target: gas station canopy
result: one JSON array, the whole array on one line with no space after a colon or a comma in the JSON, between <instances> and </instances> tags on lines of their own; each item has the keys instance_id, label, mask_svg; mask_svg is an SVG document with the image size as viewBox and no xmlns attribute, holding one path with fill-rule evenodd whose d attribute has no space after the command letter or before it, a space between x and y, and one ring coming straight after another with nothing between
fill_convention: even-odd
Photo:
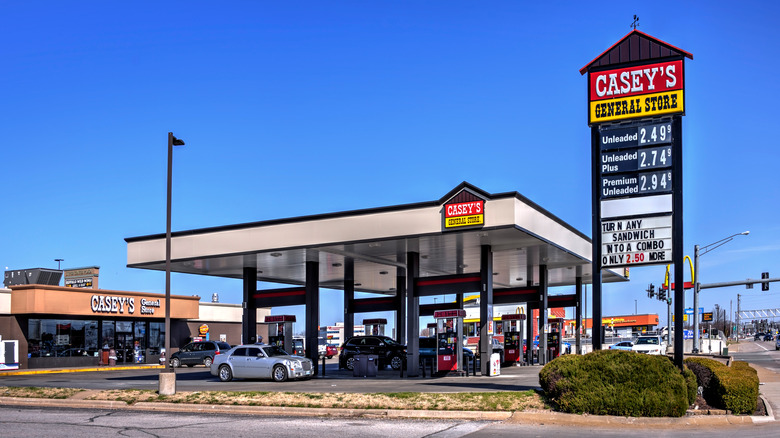
<instances>
[{"instance_id":1,"label":"gas station canopy","mask_svg":"<svg viewBox=\"0 0 780 438\"><path fill-rule=\"evenodd\" d=\"M517 192L490 194L464 181L440 199L434 201L182 231L172 233L171 272L185 273L242 279L246 268L256 268L258 281L294 285L306 285L306 262L319 262L319 288L344 289L346 264L354 263L354 290L395 296L398 277L405 275L406 253L415 252L420 254L420 277L434 277L480 272L480 247L490 244L493 252L493 282L496 289L539 285L539 266L547 266L549 287L573 285L578 276L585 283L591 283L591 239ZM165 234L127 238L128 267L165 271ZM626 281L625 272L604 270L602 282Z\"/></svg>"}]
</instances>

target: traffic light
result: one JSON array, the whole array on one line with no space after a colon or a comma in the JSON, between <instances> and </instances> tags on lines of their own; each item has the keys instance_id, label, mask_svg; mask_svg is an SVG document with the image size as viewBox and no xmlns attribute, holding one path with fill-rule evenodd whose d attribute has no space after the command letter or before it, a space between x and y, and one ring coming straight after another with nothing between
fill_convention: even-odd
<instances>
[{"instance_id":1,"label":"traffic light","mask_svg":"<svg viewBox=\"0 0 780 438\"><path fill-rule=\"evenodd\" d=\"M764 282L763 284L762 282L762 291L769 291L769 284L768 282ZM764 272L761 274L761 278L764 279L769 279L769 274L768 272Z\"/></svg>"},{"instance_id":2,"label":"traffic light","mask_svg":"<svg viewBox=\"0 0 780 438\"><path fill-rule=\"evenodd\" d=\"M647 293L648 291L648 297L652 299L653 298L655 297L655 287L652 283L648 285Z\"/></svg>"},{"instance_id":3,"label":"traffic light","mask_svg":"<svg viewBox=\"0 0 780 438\"><path fill-rule=\"evenodd\" d=\"M659 300L664 301L666 300L666 290L662 289L659 289L658 296Z\"/></svg>"}]
</instances>

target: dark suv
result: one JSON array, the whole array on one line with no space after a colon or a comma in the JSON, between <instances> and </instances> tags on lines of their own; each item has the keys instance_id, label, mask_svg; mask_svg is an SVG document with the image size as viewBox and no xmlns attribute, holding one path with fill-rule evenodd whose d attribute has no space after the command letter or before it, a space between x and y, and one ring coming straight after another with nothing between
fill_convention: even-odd
<instances>
[{"instance_id":1,"label":"dark suv","mask_svg":"<svg viewBox=\"0 0 780 438\"><path fill-rule=\"evenodd\" d=\"M382 369L389 365L395 370L399 370L406 359L406 347L391 338L384 336L356 336L349 339L340 347L339 360L339 368L353 369L354 356L358 354L369 354L378 356L378 367Z\"/></svg>"},{"instance_id":2,"label":"dark suv","mask_svg":"<svg viewBox=\"0 0 780 438\"><path fill-rule=\"evenodd\" d=\"M207 368L210 367L216 355L223 354L227 352L232 346L224 342L212 341L199 341L197 342L192 342L186 345L178 351L172 354L170 360L170 366L175 368L184 365L191 367L195 365L204 364Z\"/></svg>"}]
</instances>

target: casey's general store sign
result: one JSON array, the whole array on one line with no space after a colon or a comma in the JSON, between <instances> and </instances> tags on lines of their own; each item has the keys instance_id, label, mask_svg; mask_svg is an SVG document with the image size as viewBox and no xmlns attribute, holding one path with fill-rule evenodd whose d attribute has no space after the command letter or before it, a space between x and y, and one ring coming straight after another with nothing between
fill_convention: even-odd
<instances>
[{"instance_id":1,"label":"casey's general store sign","mask_svg":"<svg viewBox=\"0 0 780 438\"><path fill-rule=\"evenodd\" d=\"M589 73L589 124L628 119L680 113L684 113L684 79L682 59L664 62L626 67Z\"/></svg>"},{"instance_id":2,"label":"casey's general store sign","mask_svg":"<svg viewBox=\"0 0 780 438\"><path fill-rule=\"evenodd\" d=\"M445 205L445 228L480 225L484 225L484 200L449 204Z\"/></svg>"}]
</instances>

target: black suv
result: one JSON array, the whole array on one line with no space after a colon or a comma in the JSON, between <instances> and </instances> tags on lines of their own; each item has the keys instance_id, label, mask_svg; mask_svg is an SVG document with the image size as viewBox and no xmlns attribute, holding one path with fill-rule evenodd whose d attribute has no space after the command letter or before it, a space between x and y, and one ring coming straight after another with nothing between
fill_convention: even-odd
<instances>
[{"instance_id":1,"label":"black suv","mask_svg":"<svg viewBox=\"0 0 780 438\"><path fill-rule=\"evenodd\" d=\"M395 370L399 370L406 359L406 347L393 339L385 336L356 336L349 339L340 347L339 360L339 368L353 369L354 356L358 354L369 354L378 356L378 367L382 369L389 365Z\"/></svg>"},{"instance_id":2,"label":"black suv","mask_svg":"<svg viewBox=\"0 0 780 438\"><path fill-rule=\"evenodd\" d=\"M214 360L214 356L225 353L232 347L225 342L211 341L198 341L192 342L186 345L178 351L172 354L170 360L170 366L175 368L184 365L191 366L202 364L209 368Z\"/></svg>"}]
</instances>

